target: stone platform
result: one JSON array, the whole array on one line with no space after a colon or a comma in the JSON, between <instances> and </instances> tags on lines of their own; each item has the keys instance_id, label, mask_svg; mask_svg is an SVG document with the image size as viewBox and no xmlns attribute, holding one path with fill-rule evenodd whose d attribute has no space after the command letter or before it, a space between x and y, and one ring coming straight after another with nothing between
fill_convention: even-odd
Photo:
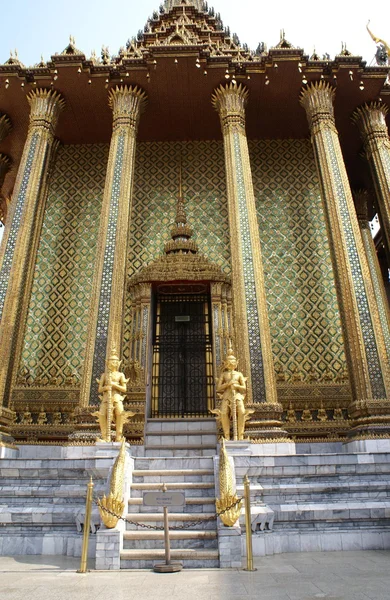
<instances>
[{"instance_id":1,"label":"stone platform","mask_svg":"<svg viewBox=\"0 0 390 600\"><path fill-rule=\"evenodd\" d=\"M226 445L235 471L238 495L243 494L243 477L248 474L251 484L253 547L255 556L291 552L379 549L390 549L390 456L383 444L345 445L338 444L320 445L297 444L294 455L290 447L285 454L271 453L271 448L258 449L253 445L232 442ZM142 506L143 491L159 490L164 482L170 490L181 491L186 495L186 507L172 510L171 525L185 528L172 532L172 554L174 559L183 560L186 567L237 566L245 557L244 514L232 532L215 520L201 521L215 513L218 450L216 438L207 419L197 432L191 422L180 424L180 434L170 439L177 424L152 422L146 447L128 447L127 486L126 490L127 516L134 523L109 531L102 528L91 535L89 553L100 569L148 568L161 559L163 548L162 531L143 529L142 524L162 526L162 510ZM87 482L93 476L96 496L107 492L107 478L119 449L118 444L90 446L20 446L17 455L0 459L0 555L42 554L80 556ZM98 512L94 509L92 531L101 524ZM200 448L193 453L194 435ZM207 436L206 448L202 448L202 436Z\"/></svg>"}]
</instances>

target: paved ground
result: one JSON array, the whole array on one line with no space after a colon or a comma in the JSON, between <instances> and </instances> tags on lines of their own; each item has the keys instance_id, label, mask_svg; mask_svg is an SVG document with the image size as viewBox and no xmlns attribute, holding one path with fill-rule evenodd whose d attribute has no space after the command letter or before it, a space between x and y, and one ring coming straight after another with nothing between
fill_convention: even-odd
<instances>
[{"instance_id":1,"label":"paved ground","mask_svg":"<svg viewBox=\"0 0 390 600\"><path fill-rule=\"evenodd\" d=\"M150 571L92 572L82 575L75 572L79 565L79 560L60 557L0 557L0 600L152 600L161 598L191 600L315 600L320 599L343 600L390 600L390 551L357 551L357 552L293 553L254 559L258 571L251 573L240 570L185 570L176 574L157 574Z\"/></svg>"}]
</instances>

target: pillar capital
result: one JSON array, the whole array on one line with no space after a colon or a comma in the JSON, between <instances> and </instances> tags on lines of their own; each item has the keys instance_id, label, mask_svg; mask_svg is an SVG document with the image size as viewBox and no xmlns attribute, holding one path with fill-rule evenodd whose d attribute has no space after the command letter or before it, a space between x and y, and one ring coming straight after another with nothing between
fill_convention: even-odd
<instances>
[{"instance_id":1,"label":"pillar capital","mask_svg":"<svg viewBox=\"0 0 390 600\"><path fill-rule=\"evenodd\" d=\"M5 139L12 129L12 125L11 121L7 115L6 114L2 114L1 116L0 114L0 142L1 142Z\"/></svg>"},{"instance_id":2,"label":"pillar capital","mask_svg":"<svg viewBox=\"0 0 390 600\"><path fill-rule=\"evenodd\" d=\"M352 115L352 119L354 123L365 132L367 133L378 130L387 132L387 128L385 119L388 112L388 106L379 101L375 101L370 103L366 103L360 107L356 108Z\"/></svg>"},{"instance_id":3,"label":"pillar capital","mask_svg":"<svg viewBox=\"0 0 390 600\"><path fill-rule=\"evenodd\" d=\"M224 86L222 85L215 90L211 100L214 107L218 112L221 120L222 129L229 126L237 126L245 129L245 108L248 100L249 92L247 88L243 85L232 82Z\"/></svg>"},{"instance_id":4,"label":"pillar capital","mask_svg":"<svg viewBox=\"0 0 390 600\"><path fill-rule=\"evenodd\" d=\"M65 105L65 101L60 93L54 90L42 89L37 89L30 92L27 97L31 109L30 114L30 122L29 127L30 131L33 129L38 128L47 130L54 135L55 130L58 122L59 116Z\"/></svg>"},{"instance_id":5,"label":"pillar capital","mask_svg":"<svg viewBox=\"0 0 390 600\"><path fill-rule=\"evenodd\" d=\"M302 105L306 112L309 124L311 130L322 123L334 128L334 112L333 105L335 94L335 90L329 83L322 81L312 83L303 89L300 96L300 104Z\"/></svg>"},{"instance_id":6,"label":"pillar capital","mask_svg":"<svg viewBox=\"0 0 390 600\"><path fill-rule=\"evenodd\" d=\"M373 138L388 140L388 132L386 122L386 116L388 113L388 107L379 101L374 101L376 102L367 103L357 108L352 115L352 120L358 127L364 143L366 151L367 153L367 146Z\"/></svg>"},{"instance_id":7,"label":"pillar capital","mask_svg":"<svg viewBox=\"0 0 390 600\"><path fill-rule=\"evenodd\" d=\"M130 127L136 131L138 127L140 116L146 106L147 100L147 93L138 86L126 86L117 86L109 91L109 104L113 112L113 128L114 130L121 126Z\"/></svg>"}]
</instances>

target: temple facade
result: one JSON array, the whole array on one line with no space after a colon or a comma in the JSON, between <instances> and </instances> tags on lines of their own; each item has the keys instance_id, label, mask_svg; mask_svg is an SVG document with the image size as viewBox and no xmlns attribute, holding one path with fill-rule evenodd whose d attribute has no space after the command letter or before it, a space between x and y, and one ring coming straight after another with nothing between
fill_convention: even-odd
<instances>
[{"instance_id":1,"label":"temple facade","mask_svg":"<svg viewBox=\"0 0 390 600\"><path fill-rule=\"evenodd\" d=\"M389 91L386 66L369 67L345 50L333 61L307 56L283 37L268 53L261 45L256 53L241 45L212 9L206 11L202 2L168 2L114 58L103 49L101 58L87 58L72 42L49 62L26 69L15 56L0 67L1 183L6 226L1 255L1 418L4 440L8 434L18 440L88 440L93 427L88 415L98 402L96 381L113 346L119 351L129 380L127 401L140 417L128 427L128 434L141 442L144 419L151 416L204 416L216 403L214 384L231 339L248 382L248 402L256 409L248 425L251 438L333 439L387 435L389 406L389 320L386 293L368 227L369 214L378 207L386 249L389 245L389 140L386 119ZM203 317L177 327L175 339L158 363L164 332L156 333L156 322L168 296L174 324L175 312L201 311ZM198 251L185 244L170 256L163 251L175 216L181 178L184 221L189 223ZM192 344L181 371L167 366L177 362L184 337ZM39 412L47 416L37 424Z\"/></svg>"},{"instance_id":2,"label":"temple facade","mask_svg":"<svg viewBox=\"0 0 390 600\"><path fill-rule=\"evenodd\" d=\"M252 52L203 1L168 0L149 19L145 27L112 57L104 47L101 56L86 57L73 40L49 61L26 68L15 55L0 67L0 177L2 216L5 226L0 255L0 432L3 450L39 445L91 446L100 430L96 417L100 402L97 382L113 352L117 352L128 384L123 409L135 414L124 424L124 435L132 447L144 447L148 422L220 420L222 396L215 389L230 347L238 359L238 370L246 377L245 434L251 447L284 444L337 444L355 448L390 440L390 322L387 290L390 249L390 144L387 115L390 104L389 64L370 66L344 48L336 58L309 56L282 36L269 51L262 43ZM368 224L376 212L381 222L381 265Z\"/></svg>"}]
</instances>

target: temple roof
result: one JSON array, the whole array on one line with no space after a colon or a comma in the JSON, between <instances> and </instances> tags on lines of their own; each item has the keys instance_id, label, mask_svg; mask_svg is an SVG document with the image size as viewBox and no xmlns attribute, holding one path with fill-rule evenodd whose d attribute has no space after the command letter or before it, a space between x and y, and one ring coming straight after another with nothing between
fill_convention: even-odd
<instances>
[{"instance_id":1,"label":"temple roof","mask_svg":"<svg viewBox=\"0 0 390 600\"><path fill-rule=\"evenodd\" d=\"M202 0L165 0L164 5L166 11L167 11L171 10L174 6L178 6L189 5L194 6L197 10L202 11L203 11L204 1Z\"/></svg>"},{"instance_id":2,"label":"temple roof","mask_svg":"<svg viewBox=\"0 0 390 600\"><path fill-rule=\"evenodd\" d=\"M148 20L143 30L125 44L115 56L111 55L108 48L103 48L100 56L87 57L72 38L62 51L53 54L50 61L26 68L14 54L0 69L0 112L8 115L13 123L13 131L0 144L0 152L12 157L14 168L7 174L3 192L7 197L11 192L27 133L29 110L27 94L37 87L54 89L62 94L66 102L56 133L64 144L108 143L111 137L112 113L108 104L108 91L113 86L124 84L136 85L145 90L148 96L148 107L140 122L139 139L144 141L197 140L222 139L218 116L211 103L212 94L218 86L229 81L245 84L250 94L246 114L247 133L249 138L306 138L309 134L305 113L299 103L299 95L305 85L321 79L336 87L335 114L347 166L353 185L364 188L363 173L359 156L361 141L357 129L350 120L351 114L360 105L380 98L390 107L390 87L387 83L388 65L368 67L361 57L352 55L345 47L333 61L326 55L321 57L314 52L309 58L300 47L294 47L282 31L279 41L268 51L263 43L252 51L224 26L220 15L200 1L167 0Z\"/></svg>"}]
</instances>

